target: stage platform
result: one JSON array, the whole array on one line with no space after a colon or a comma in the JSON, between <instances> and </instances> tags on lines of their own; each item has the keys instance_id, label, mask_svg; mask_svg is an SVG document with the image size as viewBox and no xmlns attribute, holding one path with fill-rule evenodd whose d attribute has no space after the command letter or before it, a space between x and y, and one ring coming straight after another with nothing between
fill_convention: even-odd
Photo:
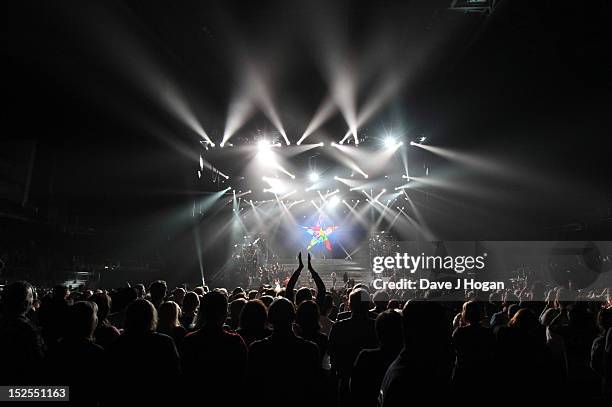
<instances>
[{"instance_id":1,"label":"stage platform","mask_svg":"<svg viewBox=\"0 0 612 407\"><path fill-rule=\"evenodd\" d=\"M335 271L337 278L336 283L336 287L343 287L343 276L346 271L349 279L353 279L357 282L363 282L368 283L371 278L371 270L364 266L364 261L339 259L312 259L312 267L318 272L325 284L327 289L332 288L332 281L331 274ZM279 263L291 274L297 267L297 259L279 259ZM304 269L301 274L298 286L309 286L308 279L310 275L307 269L307 260L304 258Z\"/></svg>"}]
</instances>

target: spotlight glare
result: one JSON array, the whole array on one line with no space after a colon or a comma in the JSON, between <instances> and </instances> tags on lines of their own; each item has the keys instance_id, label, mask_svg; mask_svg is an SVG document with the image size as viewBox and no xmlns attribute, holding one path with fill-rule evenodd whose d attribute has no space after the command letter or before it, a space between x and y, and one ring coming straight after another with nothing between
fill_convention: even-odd
<instances>
[{"instance_id":1,"label":"spotlight glare","mask_svg":"<svg viewBox=\"0 0 612 407\"><path fill-rule=\"evenodd\" d=\"M334 195L335 196L332 196L328 202L328 203L330 207L334 207L338 205L340 201L340 199L338 196Z\"/></svg>"},{"instance_id":2,"label":"spotlight glare","mask_svg":"<svg viewBox=\"0 0 612 407\"><path fill-rule=\"evenodd\" d=\"M270 146L268 142L264 139L263 139L259 141L257 145L259 151L261 151L268 150Z\"/></svg>"},{"instance_id":3,"label":"spotlight glare","mask_svg":"<svg viewBox=\"0 0 612 407\"><path fill-rule=\"evenodd\" d=\"M261 162L265 165L271 166L275 164L275 158L274 154L271 150L272 145L268 143L265 139L259 141L257 145L258 151L257 156Z\"/></svg>"},{"instance_id":4,"label":"spotlight glare","mask_svg":"<svg viewBox=\"0 0 612 407\"><path fill-rule=\"evenodd\" d=\"M319 180L319 175L315 172L311 172L309 176L310 181L315 182Z\"/></svg>"},{"instance_id":5,"label":"spotlight glare","mask_svg":"<svg viewBox=\"0 0 612 407\"><path fill-rule=\"evenodd\" d=\"M385 147L388 148L393 148L395 145L395 140L393 137L389 136L388 136L384 138L383 142Z\"/></svg>"}]
</instances>

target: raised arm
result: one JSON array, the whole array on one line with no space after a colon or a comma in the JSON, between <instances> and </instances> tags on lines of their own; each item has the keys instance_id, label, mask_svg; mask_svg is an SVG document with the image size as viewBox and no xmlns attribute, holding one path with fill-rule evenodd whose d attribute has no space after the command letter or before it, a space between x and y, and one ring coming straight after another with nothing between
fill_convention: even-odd
<instances>
[{"instance_id":1,"label":"raised arm","mask_svg":"<svg viewBox=\"0 0 612 407\"><path fill-rule=\"evenodd\" d=\"M311 256L309 252L308 257L308 269L311 274L317 288L317 293L316 302L319 306L320 310L323 305L324 305L325 301L326 289L325 285L323 281L319 275L313 268L311 262Z\"/></svg>"},{"instance_id":2,"label":"raised arm","mask_svg":"<svg viewBox=\"0 0 612 407\"><path fill-rule=\"evenodd\" d=\"M298 257L298 266L291 276L287 283L285 296L293 303L294 301L294 289L301 272L304 266L302 260L301 256L301 252L299 252Z\"/></svg>"}]
</instances>

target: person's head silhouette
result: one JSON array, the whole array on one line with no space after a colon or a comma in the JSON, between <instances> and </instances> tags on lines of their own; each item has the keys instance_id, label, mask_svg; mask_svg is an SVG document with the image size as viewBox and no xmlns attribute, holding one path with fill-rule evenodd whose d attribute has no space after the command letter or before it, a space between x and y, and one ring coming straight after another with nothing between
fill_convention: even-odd
<instances>
[{"instance_id":1,"label":"person's head silhouette","mask_svg":"<svg viewBox=\"0 0 612 407\"><path fill-rule=\"evenodd\" d=\"M160 305L166 295L167 291L167 285L165 281L161 280L158 280L150 284L149 291L152 302L155 304Z\"/></svg>"},{"instance_id":2,"label":"person's head silhouette","mask_svg":"<svg viewBox=\"0 0 612 407\"><path fill-rule=\"evenodd\" d=\"M405 342L407 347L414 345L426 347L435 347L448 337L448 331L443 308L437 302L411 300L406 303L402 312L402 316Z\"/></svg>"},{"instance_id":3,"label":"person's head silhouette","mask_svg":"<svg viewBox=\"0 0 612 407\"><path fill-rule=\"evenodd\" d=\"M90 301L94 302L97 306L97 318L100 323L104 322L109 314L112 303L110 296L103 292L99 292L101 293L96 293L91 296Z\"/></svg>"},{"instance_id":4,"label":"person's head silhouette","mask_svg":"<svg viewBox=\"0 0 612 407\"><path fill-rule=\"evenodd\" d=\"M352 290L349 296L349 303L350 309L353 315L358 316L364 316L368 315L370 304L370 299L368 291L362 288L359 288Z\"/></svg>"},{"instance_id":5,"label":"person's head silhouette","mask_svg":"<svg viewBox=\"0 0 612 407\"><path fill-rule=\"evenodd\" d=\"M312 292L309 288L305 287L301 287L296 293L295 298L295 303L298 305L304 301L312 300L313 297Z\"/></svg>"},{"instance_id":6,"label":"person's head silhouette","mask_svg":"<svg viewBox=\"0 0 612 407\"><path fill-rule=\"evenodd\" d=\"M255 331L264 329L267 318L267 308L261 300L255 299L247 302L242 309L240 316L239 327L244 330L251 330Z\"/></svg>"},{"instance_id":7,"label":"person's head silhouette","mask_svg":"<svg viewBox=\"0 0 612 407\"><path fill-rule=\"evenodd\" d=\"M83 340L89 340L93 337L93 333L98 323L97 312L97 307L96 303L88 301L79 301L70 307L67 314L66 335L67 338Z\"/></svg>"},{"instance_id":8,"label":"person's head silhouette","mask_svg":"<svg viewBox=\"0 0 612 407\"><path fill-rule=\"evenodd\" d=\"M53 288L53 298L57 300L63 300L67 298L70 292L68 288L68 287L62 285L58 285Z\"/></svg>"},{"instance_id":9,"label":"person's head silhouette","mask_svg":"<svg viewBox=\"0 0 612 407\"><path fill-rule=\"evenodd\" d=\"M287 332L291 330L292 324L295 319L295 309L293 303L289 300L283 297L279 297L272 302L268 311L268 319L273 327L275 333Z\"/></svg>"},{"instance_id":10,"label":"person's head silhouette","mask_svg":"<svg viewBox=\"0 0 612 407\"><path fill-rule=\"evenodd\" d=\"M179 325L179 319L181 315L181 311L179 306L176 302L172 301L168 301L161 304L158 313L158 330L162 329L166 333Z\"/></svg>"},{"instance_id":11,"label":"person's head silhouette","mask_svg":"<svg viewBox=\"0 0 612 407\"><path fill-rule=\"evenodd\" d=\"M6 286L2 292L1 296L2 304L2 312L8 315L14 316L17 315L24 315L29 311L32 306L33 300L33 290L31 285L25 281L17 281Z\"/></svg>"},{"instance_id":12,"label":"person's head silhouette","mask_svg":"<svg viewBox=\"0 0 612 407\"><path fill-rule=\"evenodd\" d=\"M230 302L229 307L232 328L238 328L239 317L243 308L247 302L247 300L241 297L240 297Z\"/></svg>"},{"instance_id":13,"label":"person's head silhouette","mask_svg":"<svg viewBox=\"0 0 612 407\"><path fill-rule=\"evenodd\" d=\"M316 303L311 300L307 300L300 303L297 309L296 316L296 321L303 333L311 333L316 332L320 330L320 314L319 309Z\"/></svg>"},{"instance_id":14,"label":"person's head silhouette","mask_svg":"<svg viewBox=\"0 0 612 407\"><path fill-rule=\"evenodd\" d=\"M377 335L381 348L390 350L399 351L403 345L402 320L402 316L400 312L393 309L392 309L381 312L377 317L375 326Z\"/></svg>"},{"instance_id":15,"label":"person's head silhouette","mask_svg":"<svg viewBox=\"0 0 612 407\"><path fill-rule=\"evenodd\" d=\"M203 296L200 307L200 310L198 314L198 326L206 326L212 328L222 328L227 317L228 305L227 296L222 293L215 290L208 293Z\"/></svg>"},{"instance_id":16,"label":"person's head silhouette","mask_svg":"<svg viewBox=\"0 0 612 407\"><path fill-rule=\"evenodd\" d=\"M138 334L147 333L155 331L157 324L157 312L152 303L145 299L138 299L134 301L127 307L125 319L125 329L126 333L134 333Z\"/></svg>"},{"instance_id":17,"label":"person's head silhouette","mask_svg":"<svg viewBox=\"0 0 612 407\"><path fill-rule=\"evenodd\" d=\"M462 309L461 318L463 323L469 325L478 325L482 319L484 311L483 307L480 302L473 301L469 301L464 303Z\"/></svg>"},{"instance_id":18,"label":"person's head silhouette","mask_svg":"<svg viewBox=\"0 0 612 407\"><path fill-rule=\"evenodd\" d=\"M388 308L387 307L387 306L390 299L388 292L383 290L379 290L374 293L374 294L372 299L375 305L377 312L381 312Z\"/></svg>"},{"instance_id":19,"label":"person's head silhouette","mask_svg":"<svg viewBox=\"0 0 612 407\"><path fill-rule=\"evenodd\" d=\"M186 293L184 298L183 300L182 309L183 313L185 313L190 314L195 312L199 306L200 305L200 301L199 297L195 292L191 291Z\"/></svg>"}]
</instances>

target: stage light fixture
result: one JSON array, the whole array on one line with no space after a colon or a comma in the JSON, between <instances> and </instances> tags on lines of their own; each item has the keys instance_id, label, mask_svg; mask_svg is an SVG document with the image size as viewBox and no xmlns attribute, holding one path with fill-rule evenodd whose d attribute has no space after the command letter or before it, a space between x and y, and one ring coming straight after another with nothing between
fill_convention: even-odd
<instances>
[{"instance_id":1,"label":"stage light fixture","mask_svg":"<svg viewBox=\"0 0 612 407\"><path fill-rule=\"evenodd\" d=\"M275 157L271 149L272 145L271 145L265 140L260 140L257 145L258 151L257 158L265 165L271 166L275 165Z\"/></svg>"},{"instance_id":2,"label":"stage light fixture","mask_svg":"<svg viewBox=\"0 0 612 407\"><path fill-rule=\"evenodd\" d=\"M259 151L262 151L269 150L270 146L270 144L265 140L259 140L257 146Z\"/></svg>"},{"instance_id":3,"label":"stage light fixture","mask_svg":"<svg viewBox=\"0 0 612 407\"><path fill-rule=\"evenodd\" d=\"M393 137L389 136L388 136L384 138L383 142L385 147L387 148L391 148L395 147L395 140Z\"/></svg>"},{"instance_id":4,"label":"stage light fixture","mask_svg":"<svg viewBox=\"0 0 612 407\"><path fill-rule=\"evenodd\" d=\"M311 172L309 176L310 181L315 182L319 180L319 175L315 172Z\"/></svg>"},{"instance_id":5,"label":"stage light fixture","mask_svg":"<svg viewBox=\"0 0 612 407\"><path fill-rule=\"evenodd\" d=\"M341 199L337 196L335 195L331 197L328 202L330 207L335 207L339 204L340 200Z\"/></svg>"}]
</instances>

